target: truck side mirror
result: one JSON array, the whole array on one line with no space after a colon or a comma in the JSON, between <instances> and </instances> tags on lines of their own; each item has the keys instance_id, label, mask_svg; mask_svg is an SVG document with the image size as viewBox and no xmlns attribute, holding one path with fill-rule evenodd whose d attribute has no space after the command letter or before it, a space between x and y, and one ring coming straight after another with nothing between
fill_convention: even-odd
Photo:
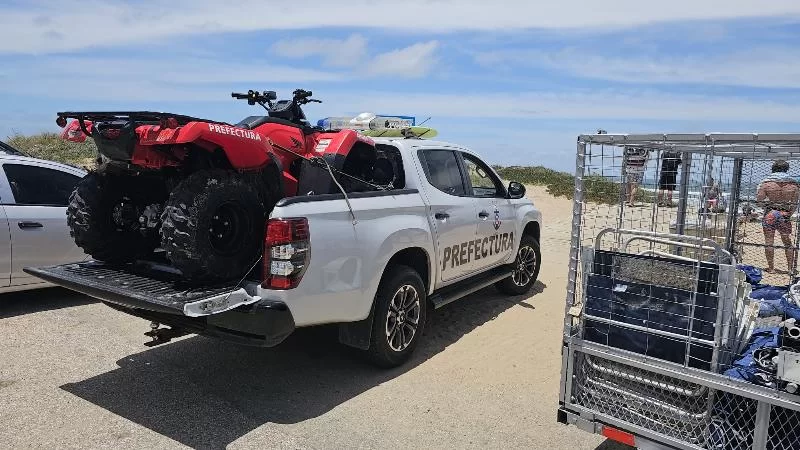
<instances>
[{"instance_id":1,"label":"truck side mirror","mask_svg":"<svg viewBox=\"0 0 800 450\"><path fill-rule=\"evenodd\" d=\"M508 190L509 197L512 199L518 199L524 197L526 190L524 185L518 182L513 181L509 183Z\"/></svg>"}]
</instances>

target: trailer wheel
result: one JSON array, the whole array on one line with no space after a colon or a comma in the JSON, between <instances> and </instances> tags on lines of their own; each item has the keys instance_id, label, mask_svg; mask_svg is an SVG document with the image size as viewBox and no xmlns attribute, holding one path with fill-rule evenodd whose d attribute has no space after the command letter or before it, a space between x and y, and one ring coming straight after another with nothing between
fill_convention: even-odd
<instances>
[{"instance_id":1,"label":"trailer wheel","mask_svg":"<svg viewBox=\"0 0 800 450\"><path fill-rule=\"evenodd\" d=\"M421 276L408 266L396 265L387 271L375 297L375 313L369 348L367 355L374 364L386 368L396 367L407 361L419 343L426 321L427 296Z\"/></svg>"},{"instance_id":2,"label":"trailer wheel","mask_svg":"<svg viewBox=\"0 0 800 450\"><path fill-rule=\"evenodd\" d=\"M195 171L172 191L162 214L161 240L168 259L186 277L193 280L218 281L244 277L262 253L264 236L265 206L258 186L242 175L223 170Z\"/></svg>"},{"instance_id":3,"label":"trailer wheel","mask_svg":"<svg viewBox=\"0 0 800 450\"><path fill-rule=\"evenodd\" d=\"M138 215L135 205L126 199L124 192L124 181L92 172L85 176L71 193L66 213L68 226L77 246L96 260L112 263L122 263L131 261L153 250L157 243L148 239L138 231Z\"/></svg>"},{"instance_id":4,"label":"trailer wheel","mask_svg":"<svg viewBox=\"0 0 800 450\"><path fill-rule=\"evenodd\" d=\"M523 233L514 264L514 270L511 276L497 283L496 286L501 292L510 295L522 295L528 293L537 280L540 269L541 257L539 242L532 236Z\"/></svg>"}]
</instances>

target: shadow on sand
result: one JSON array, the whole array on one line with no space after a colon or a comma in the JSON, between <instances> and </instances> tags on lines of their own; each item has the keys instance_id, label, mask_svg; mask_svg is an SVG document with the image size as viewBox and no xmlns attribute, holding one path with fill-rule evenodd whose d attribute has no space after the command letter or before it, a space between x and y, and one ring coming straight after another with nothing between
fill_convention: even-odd
<instances>
[{"instance_id":1,"label":"shadow on sand","mask_svg":"<svg viewBox=\"0 0 800 450\"><path fill-rule=\"evenodd\" d=\"M25 291L13 292L0 294L0 319L8 318L33 313L88 304L97 302L97 300L82 294L69 290L58 287L51 287Z\"/></svg>"},{"instance_id":2,"label":"shadow on sand","mask_svg":"<svg viewBox=\"0 0 800 450\"><path fill-rule=\"evenodd\" d=\"M412 360L402 367L390 370L378 369L361 360L359 353L336 343L336 327L319 327L297 330L288 340L271 350L236 346L201 337L191 337L135 354L118 361L119 368L79 382L63 385L62 389L118 415L193 448L221 448L268 422L290 424L316 417L381 383L404 373L440 352L466 334L517 304L525 298L502 296L490 287L431 313L424 337ZM534 296L541 293L546 286L539 281L533 291Z\"/></svg>"}]
</instances>

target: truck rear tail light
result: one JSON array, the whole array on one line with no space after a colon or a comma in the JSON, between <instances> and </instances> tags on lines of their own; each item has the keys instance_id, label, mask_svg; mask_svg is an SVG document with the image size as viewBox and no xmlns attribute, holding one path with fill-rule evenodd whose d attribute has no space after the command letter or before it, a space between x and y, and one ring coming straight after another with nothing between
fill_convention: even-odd
<instances>
[{"instance_id":1,"label":"truck rear tail light","mask_svg":"<svg viewBox=\"0 0 800 450\"><path fill-rule=\"evenodd\" d=\"M271 219L267 222L263 260L263 276L262 287L266 289L292 289L299 284L304 274L310 258L309 247L309 240L310 236L307 218L282 218L280 219Z\"/></svg>"},{"instance_id":2,"label":"truck rear tail light","mask_svg":"<svg viewBox=\"0 0 800 450\"><path fill-rule=\"evenodd\" d=\"M635 441L635 437L633 434L611 427L607 426L603 426L602 435L607 438L620 443L625 444L631 447L636 447Z\"/></svg>"}]
</instances>

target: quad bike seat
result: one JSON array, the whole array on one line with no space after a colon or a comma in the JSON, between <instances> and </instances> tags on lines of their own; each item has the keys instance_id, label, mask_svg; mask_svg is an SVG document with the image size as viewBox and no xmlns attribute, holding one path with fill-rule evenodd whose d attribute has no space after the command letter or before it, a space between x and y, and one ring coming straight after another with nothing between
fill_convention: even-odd
<instances>
[{"instance_id":1,"label":"quad bike seat","mask_svg":"<svg viewBox=\"0 0 800 450\"><path fill-rule=\"evenodd\" d=\"M318 131L308 125L306 126L301 125L282 118L265 116L249 116L234 125L234 126L246 129L254 129L267 123L272 123L294 127L300 129L305 134L310 134Z\"/></svg>"}]
</instances>

